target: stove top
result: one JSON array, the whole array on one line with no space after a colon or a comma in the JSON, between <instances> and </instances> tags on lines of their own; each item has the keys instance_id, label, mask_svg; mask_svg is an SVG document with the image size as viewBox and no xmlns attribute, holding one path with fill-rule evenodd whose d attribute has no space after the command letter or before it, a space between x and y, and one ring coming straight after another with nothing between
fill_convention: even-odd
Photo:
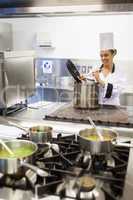
<instances>
[{"instance_id":1,"label":"stove top","mask_svg":"<svg viewBox=\"0 0 133 200\"><path fill-rule=\"evenodd\" d=\"M54 199L70 200L75 199L82 200L86 199L87 200L121 200L123 196L124 188L125 181L126 177L130 149L128 147L124 147L118 146L114 148L114 151L109 154L105 155L89 155L91 153L80 150L78 139L75 135L64 136L58 133L57 138L52 138L51 142L46 144L38 144L38 150L33 157L33 164L41 169L46 172L44 176L37 175L36 172L31 169L25 168L20 169L21 174L5 175L0 173L0 198L9 200L12 199L20 200L24 199L28 200L33 199Z\"/></svg>"}]
</instances>

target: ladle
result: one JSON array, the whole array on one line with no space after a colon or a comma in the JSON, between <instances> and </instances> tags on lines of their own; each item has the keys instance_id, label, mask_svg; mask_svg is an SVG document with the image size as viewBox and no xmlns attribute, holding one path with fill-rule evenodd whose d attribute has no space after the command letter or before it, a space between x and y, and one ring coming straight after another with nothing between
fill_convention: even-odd
<instances>
[{"instance_id":1,"label":"ladle","mask_svg":"<svg viewBox=\"0 0 133 200\"><path fill-rule=\"evenodd\" d=\"M4 141L0 139L0 142L8 152L10 155L14 155L13 151L6 145Z\"/></svg>"},{"instance_id":2,"label":"ladle","mask_svg":"<svg viewBox=\"0 0 133 200\"><path fill-rule=\"evenodd\" d=\"M88 118L90 123L93 127L95 129L96 133L99 137L102 142L104 139L102 135L98 129L97 128L95 124L91 118L90 115Z\"/></svg>"}]
</instances>

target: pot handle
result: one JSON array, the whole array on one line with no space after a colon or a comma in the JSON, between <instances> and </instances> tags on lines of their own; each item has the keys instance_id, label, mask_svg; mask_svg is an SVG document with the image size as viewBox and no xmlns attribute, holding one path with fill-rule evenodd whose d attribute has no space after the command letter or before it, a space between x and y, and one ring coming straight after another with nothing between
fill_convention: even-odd
<instances>
[{"instance_id":1,"label":"pot handle","mask_svg":"<svg viewBox=\"0 0 133 200\"><path fill-rule=\"evenodd\" d=\"M8 122L10 125L20 129L27 133L28 133L28 130L22 126L14 122L8 120Z\"/></svg>"},{"instance_id":2,"label":"pot handle","mask_svg":"<svg viewBox=\"0 0 133 200\"><path fill-rule=\"evenodd\" d=\"M21 162L21 166L24 166L32 170L38 175L42 177L47 177L49 174L45 171L36 166L32 165L28 163L26 163L22 161Z\"/></svg>"},{"instance_id":3,"label":"pot handle","mask_svg":"<svg viewBox=\"0 0 133 200\"><path fill-rule=\"evenodd\" d=\"M117 147L121 146L126 147L133 148L133 144L124 143L115 141L112 141L112 144Z\"/></svg>"}]
</instances>

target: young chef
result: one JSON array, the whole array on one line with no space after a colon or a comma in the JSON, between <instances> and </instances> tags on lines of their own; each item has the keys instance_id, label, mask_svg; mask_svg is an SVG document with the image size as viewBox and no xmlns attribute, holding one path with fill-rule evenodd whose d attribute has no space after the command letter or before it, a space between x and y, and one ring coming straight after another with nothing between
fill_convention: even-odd
<instances>
[{"instance_id":1,"label":"young chef","mask_svg":"<svg viewBox=\"0 0 133 200\"><path fill-rule=\"evenodd\" d=\"M114 57L117 53L117 50L115 49L103 49L100 51L100 55L102 64L100 68L98 70L92 71L92 74L96 82L99 83L99 104L104 105L113 105L117 106L121 104L120 103L119 97L124 85L124 81L125 83L123 76L120 72L115 65L113 61ZM81 75L81 80L85 79L85 77Z\"/></svg>"},{"instance_id":2,"label":"young chef","mask_svg":"<svg viewBox=\"0 0 133 200\"><path fill-rule=\"evenodd\" d=\"M114 64L114 58L117 53L117 51L114 47L114 33L112 32L105 32L99 34L100 54L102 66L97 69L99 70L92 70L92 75L96 82L98 82L99 88L99 104L104 105L112 105L119 106L120 104L120 100L119 98L121 93L125 86L125 82L124 73L122 75L122 70L118 68L119 67ZM82 75L81 78L82 80Z\"/></svg>"}]
</instances>

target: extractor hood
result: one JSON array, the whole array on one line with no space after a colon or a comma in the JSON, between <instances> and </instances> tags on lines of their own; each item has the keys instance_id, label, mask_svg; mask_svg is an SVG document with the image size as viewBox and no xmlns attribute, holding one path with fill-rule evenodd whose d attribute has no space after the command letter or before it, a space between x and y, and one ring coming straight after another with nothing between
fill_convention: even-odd
<instances>
[{"instance_id":1,"label":"extractor hood","mask_svg":"<svg viewBox=\"0 0 133 200\"><path fill-rule=\"evenodd\" d=\"M34 17L49 16L47 17L54 16L71 16L80 15L107 14L111 14L132 13L133 11L133 1L129 0L1 0L0 3L0 17Z\"/></svg>"}]
</instances>

